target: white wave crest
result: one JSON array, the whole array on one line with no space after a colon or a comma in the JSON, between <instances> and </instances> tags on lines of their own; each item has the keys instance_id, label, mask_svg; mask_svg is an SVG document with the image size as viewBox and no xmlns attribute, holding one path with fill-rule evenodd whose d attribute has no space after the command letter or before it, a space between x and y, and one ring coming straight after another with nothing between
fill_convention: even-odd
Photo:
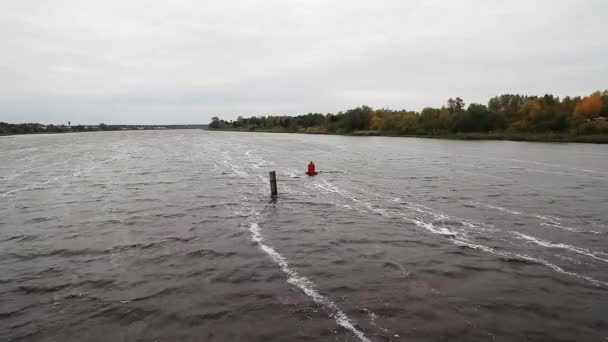
<instances>
[{"instance_id":1,"label":"white wave crest","mask_svg":"<svg viewBox=\"0 0 608 342\"><path fill-rule=\"evenodd\" d=\"M288 282L297 287L307 295L312 298L314 302L324 307L330 312L330 316L335 320L337 324L348 330L356 336L361 342L371 342L362 331L358 330L352 320L334 303L322 295L316 290L313 282L306 277L299 275L296 271L289 267L288 261L272 247L264 243L260 228L257 223L252 223L249 229L252 241L256 242L258 247L268 255L281 269L288 277Z\"/></svg>"},{"instance_id":2,"label":"white wave crest","mask_svg":"<svg viewBox=\"0 0 608 342\"><path fill-rule=\"evenodd\" d=\"M552 242L540 239L518 232L514 232L515 235L522 239L532 243L543 247L552 248L557 248L566 249L582 255L585 255L597 260L603 261L604 262L608 262L608 259L602 258L596 255L605 253L595 253L587 249L573 246L561 243L552 243Z\"/></svg>"},{"instance_id":3,"label":"white wave crest","mask_svg":"<svg viewBox=\"0 0 608 342\"><path fill-rule=\"evenodd\" d=\"M472 204L479 205L492 209L494 209L502 212L509 213L515 215L521 215L522 213L517 211L502 207L492 205L488 204L485 204L477 202L471 202Z\"/></svg>"},{"instance_id":4,"label":"white wave crest","mask_svg":"<svg viewBox=\"0 0 608 342\"><path fill-rule=\"evenodd\" d=\"M390 210L376 206L357 198L355 194L341 189L325 180L314 184L315 188L325 192L339 195L344 198L353 201L354 205L359 206L369 213L375 213L390 217L397 216L422 228L432 233L446 237L453 244L509 258L518 258L530 261L550 268L559 273L585 280L597 286L608 286L608 283L578 273L567 271L562 268L543 259L508 252L498 251L491 247L472 242L466 231L452 229L434 224L427 220L440 221L452 218L447 215L420 204L402 202L400 198L391 198L392 202L400 203L405 208L421 214L419 216L411 217L400 211ZM563 244L554 244L550 242L534 239L536 243L546 247L566 248L602 261L608 261L596 255L606 253L595 253L588 250ZM522 215L531 216L552 224L559 224L560 219L556 217L522 213L505 208L494 206L496 210L502 209L515 215ZM465 220L457 219L463 226L476 231L499 231L495 228L484 228ZM477 202L470 202L481 205L485 205Z\"/></svg>"}]
</instances>

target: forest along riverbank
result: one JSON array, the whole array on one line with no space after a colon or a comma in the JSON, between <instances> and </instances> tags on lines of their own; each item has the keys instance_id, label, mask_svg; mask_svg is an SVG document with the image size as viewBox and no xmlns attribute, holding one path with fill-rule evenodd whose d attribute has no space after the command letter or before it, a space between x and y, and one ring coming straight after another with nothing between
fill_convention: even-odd
<instances>
[{"instance_id":1,"label":"forest along riverbank","mask_svg":"<svg viewBox=\"0 0 608 342\"><path fill-rule=\"evenodd\" d=\"M409 136L475 140L503 140L526 141L565 142L608 143L608 90L597 91L586 97L568 97L560 98L552 95L536 96L505 94L491 98L487 104L472 103L467 106L461 98L450 98L447 103L439 108L428 107L419 112L406 110L374 109L368 106L363 106L336 113L311 113L295 116L254 116L246 118L240 116L235 120L225 120L214 116L209 125L209 129L220 130L281 132L301 133L388 136Z\"/></svg>"},{"instance_id":2,"label":"forest along riverbank","mask_svg":"<svg viewBox=\"0 0 608 342\"><path fill-rule=\"evenodd\" d=\"M608 212L608 153L601 145L474 141L452 141L428 139L219 132L198 130L172 131L124 131L93 134L43 135L0 137L0 153L7 162L0 165L0 265L4 271L0 279L0 340L100 340L114 339L247 340L251 341L327 339L362 341L457 339L471 341L532 339L594 341L608 337ZM275 203L269 201L268 173L271 169L277 172L279 197ZM304 173L309 160L315 161L320 175L308 178Z\"/></svg>"}]
</instances>

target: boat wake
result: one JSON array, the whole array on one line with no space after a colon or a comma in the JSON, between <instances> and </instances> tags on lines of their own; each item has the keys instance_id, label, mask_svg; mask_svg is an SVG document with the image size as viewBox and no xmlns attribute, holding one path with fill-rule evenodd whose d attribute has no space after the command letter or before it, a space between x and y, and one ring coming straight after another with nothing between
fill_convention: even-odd
<instances>
[{"instance_id":1,"label":"boat wake","mask_svg":"<svg viewBox=\"0 0 608 342\"><path fill-rule=\"evenodd\" d=\"M271 258L275 264L279 266L282 272L288 276L287 282L295 286L312 299L316 303L326 309L338 325L348 330L362 342L371 342L364 333L355 327L355 323L333 302L326 297L322 295L316 290L313 282L306 277L301 275L289 266L287 259L265 242L258 223L251 223L249 230L251 234L251 240L257 244L259 248Z\"/></svg>"},{"instance_id":2,"label":"boat wake","mask_svg":"<svg viewBox=\"0 0 608 342\"><path fill-rule=\"evenodd\" d=\"M265 240L258 222L251 222L248 229L250 234L250 238L281 270L287 277L287 282L297 288L328 312L330 317L334 319L337 325L342 327L354 335L360 342L372 342L362 331L357 328L355 322L350 318L332 301L317 290L314 282L305 276L301 275L289 265L289 261ZM238 166L231 162L232 158L229 156L229 152L225 152L224 155L223 165L229 168L233 174L243 178L255 178L262 181L266 181L264 177L260 175L254 176L242 171ZM247 151L245 155L256 162L251 166L257 169L256 165L265 165L272 164L262 158L253 154L252 151ZM239 216L256 217L261 214L253 210L249 215L245 215L241 212L238 212ZM249 200L245 195L242 199L242 204L247 204ZM282 186L282 190L291 191L289 187ZM294 171L287 171L286 174L290 174Z\"/></svg>"},{"instance_id":3,"label":"boat wake","mask_svg":"<svg viewBox=\"0 0 608 342\"><path fill-rule=\"evenodd\" d=\"M399 198L391 200L402 205L406 212L388 209L360 199L357 194L339 188L326 180L318 180L313 184L314 189L324 191L329 194L338 195L353 202L353 206L343 207L365 212L378 214L388 218L399 217L433 234L443 236L456 245L491 253L506 259L514 259L523 260L548 267L559 273L587 281L596 286L608 287L608 283L588 276L566 270L546 260L537 257L533 257L526 254L507 251L499 251L489 246L476 242L474 238L475 233L502 230L491 227L482 227L481 224L453 217L435 211L423 205L403 202ZM561 248L605 262L608 260L598 256L598 254L605 254L564 244L556 244L516 232L503 232L546 248ZM452 224L446 225L437 224L447 222L459 222L462 227L458 229ZM377 194L370 194L382 200L385 200ZM516 212L504 208L500 208L513 214ZM411 212L420 214L412 217ZM485 239L488 235L483 235Z\"/></svg>"}]
</instances>

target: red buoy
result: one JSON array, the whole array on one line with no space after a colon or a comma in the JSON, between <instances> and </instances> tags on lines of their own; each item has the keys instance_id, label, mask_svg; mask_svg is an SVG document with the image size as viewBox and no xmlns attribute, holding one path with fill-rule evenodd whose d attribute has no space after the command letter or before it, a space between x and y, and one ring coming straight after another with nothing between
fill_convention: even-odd
<instances>
[{"instance_id":1,"label":"red buoy","mask_svg":"<svg viewBox=\"0 0 608 342\"><path fill-rule=\"evenodd\" d=\"M308 169L306 173L306 174L310 176L314 176L318 174L315 169L315 165L312 160L308 165Z\"/></svg>"}]
</instances>

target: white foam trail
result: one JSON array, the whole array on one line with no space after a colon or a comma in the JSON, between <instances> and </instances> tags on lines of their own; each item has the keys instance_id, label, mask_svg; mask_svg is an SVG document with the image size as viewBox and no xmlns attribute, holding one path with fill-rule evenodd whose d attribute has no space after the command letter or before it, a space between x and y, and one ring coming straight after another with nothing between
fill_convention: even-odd
<instances>
[{"instance_id":1,"label":"white foam trail","mask_svg":"<svg viewBox=\"0 0 608 342\"><path fill-rule=\"evenodd\" d=\"M227 159L221 162L226 165L233 173L235 175L243 178L247 178L248 176L249 175L245 172L241 170L235 165L227 161L232 159Z\"/></svg>"},{"instance_id":2,"label":"white foam trail","mask_svg":"<svg viewBox=\"0 0 608 342\"><path fill-rule=\"evenodd\" d=\"M594 171L595 170L583 169L579 169L584 172L594 173L603 174L602 172Z\"/></svg>"},{"instance_id":3,"label":"white foam trail","mask_svg":"<svg viewBox=\"0 0 608 342\"><path fill-rule=\"evenodd\" d=\"M339 190L335 188L335 187L324 181L323 184L315 181L314 186L317 188L321 190L325 190L327 192L335 193L339 193Z\"/></svg>"},{"instance_id":4,"label":"white foam trail","mask_svg":"<svg viewBox=\"0 0 608 342\"><path fill-rule=\"evenodd\" d=\"M15 174L5 178L7 180L11 180L20 176L26 173L36 170L43 169L62 164L65 164L69 162L71 160L66 160L64 161L47 165L40 166L27 169Z\"/></svg>"},{"instance_id":5,"label":"white foam trail","mask_svg":"<svg viewBox=\"0 0 608 342\"><path fill-rule=\"evenodd\" d=\"M559 223L560 219L556 217L550 216L546 216L535 214L531 216L533 216L543 221L540 225L559 229L571 232L583 233L602 234L601 232L589 230L584 230L576 228L568 227L563 226Z\"/></svg>"},{"instance_id":6,"label":"white foam trail","mask_svg":"<svg viewBox=\"0 0 608 342\"><path fill-rule=\"evenodd\" d=\"M391 217L387 211L387 210L380 208L374 208L372 204L368 202L365 202L364 204L367 209L382 216L390 218Z\"/></svg>"},{"instance_id":7,"label":"white foam trail","mask_svg":"<svg viewBox=\"0 0 608 342\"><path fill-rule=\"evenodd\" d=\"M245 155L253 168L255 169L259 169L263 166L266 166L268 163L261 157L255 154L252 154L253 150L249 150L245 152Z\"/></svg>"},{"instance_id":8,"label":"white foam trail","mask_svg":"<svg viewBox=\"0 0 608 342\"><path fill-rule=\"evenodd\" d=\"M360 213L376 213L384 216L389 218L387 211L383 209L373 208L371 203L364 202L356 198L354 194L343 190L328 182L328 181L323 180L321 181L316 181L311 185L316 189L322 190L325 193L333 194L338 195L353 202L357 204L357 207L349 206L346 208L354 210ZM335 205L341 206L343 205L337 202L331 202ZM306 186L310 188L307 184Z\"/></svg>"},{"instance_id":9,"label":"white foam trail","mask_svg":"<svg viewBox=\"0 0 608 342\"><path fill-rule=\"evenodd\" d=\"M522 213L517 211L502 207L476 202L469 202L472 204L476 205L480 205L488 208L497 210L502 212L509 213L515 215L521 215Z\"/></svg>"},{"instance_id":10,"label":"white foam trail","mask_svg":"<svg viewBox=\"0 0 608 342\"><path fill-rule=\"evenodd\" d=\"M608 282L600 281L590 277L567 271L560 267L545 260L531 257L524 255L514 254L515 257L530 261L547 266L547 267L551 268L559 273L561 273L581 279L583 279L597 286L603 286L608 287Z\"/></svg>"},{"instance_id":11,"label":"white foam trail","mask_svg":"<svg viewBox=\"0 0 608 342\"><path fill-rule=\"evenodd\" d=\"M49 179L44 182L32 185L30 185L2 193L2 197L18 192L33 189L39 186L48 184L55 181L62 179L68 178L70 176L79 176L86 172L91 171L101 165L117 159L121 157L120 155L113 157L93 164L92 166L85 168L73 170L73 172L71 175L67 175L59 176Z\"/></svg>"},{"instance_id":12,"label":"white foam trail","mask_svg":"<svg viewBox=\"0 0 608 342\"><path fill-rule=\"evenodd\" d=\"M451 239L452 242L457 245L462 246L468 247L472 249L482 250L483 251L494 254L501 254L499 253L498 253L492 248L484 245L476 244L463 240L457 239Z\"/></svg>"},{"instance_id":13,"label":"white foam trail","mask_svg":"<svg viewBox=\"0 0 608 342\"><path fill-rule=\"evenodd\" d=\"M533 216L537 218L545 221L557 223L555 222L560 221L560 219L556 217L551 216L547 216L535 214Z\"/></svg>"},{"instance_id":14,"label":"white foam trail","mask_svg":"<svg viewBox=\"0 0 608 342\"><path fill-rule=\"evenodd\" d=\"M291 178L299 178L296 174L290 171L286 171L283 173Z\"/></svg>"},{"instance_id":15,"label":"white foam trail","mask_svg":"<svg viewBox=\"0 0 608 342\"><path fill-rule=\"evenodd\" d=\"M47 181L40 183L32 185L30 185L20 188L12 190L2 193L2 197L4 197L10 194L22 191L33 189L40 186L48 184L57 180L66 178L69 176L59 176L47 180Z\"/></svg>"},{"instance_id":16,"label":"white foam trail","mask_svg":"<svg viewBox=\"0 0 608 342\"><path fill-rule=\"evenodd\" d=\"M316 290L313 282L306 277L299 274L289 266L288 260L272 247L264 242L260 227L257 223L252 223L249 228L251 234L251 238L263 252L267 254L281 269L288 277L287 282L297 287L307 295L312 298L314 302L324 307L330 314L337 324L343 327L352 333L362 342L371 342L361 331L356 328L352 320L334 303L322 295ZM223 164L229 167L235 173L242 177L248 178L249 175L239 170L237 166L228 161L232 159L225 152ZM263 182L267 179L258 174L258 178ZM282 186L285 191L291 192L290 187ZM244 197L242 202L247 202L248 198ZM262 162L267 163L267 161L261 159ZM238 213L244 216L244 213Z\"/></svg>"},{"instance_id":17,"label":"white foam trail","mask_svg":"<svg viewBox=\"0 0 608 342\"><path fill-rule=\"evenodd\" d=\"M446 215L441 213L437 213L426 207L419 205L411 205L411 206L414 211L432 216L434 220L439 221L446 220L450 217Z\"/></svg>"},{"instance_id":18,"label":"white foam trail","mask_svg":"<svg viewBox=\"0 0 608 342\"><path fill-rule=\"evenodd\" d=\"M571 232L588 233L601 234L600 232L594 231L586 231L574 228L561 226L555 222L554 222L548 221L550 222L544 222L540 223L541 226L545 226L559 229Z\"/></svg>"},{"instance_id":19,"label":"white foam trail","mask_svg":"<svg viewBox=\"0 0 608 342\"><path fill-rule=\"evenodd\" d=\"M554 256L563 260L565 260L574 264L581 265L585 264L581 261L564 255L558 254L554 254Z\"/></svg>"},{"instance_id":20,"label":"white foam trail","mask_svg":"<svg viewBox=\"0 0 608 342\"><path fill-rule=\"evenodd\" d=\"M352 320L334 303L319 293L315 288L314 283L304 276L299 275L296 271L289 267L288 261L272 247L264 243L260 228L257 223L252 223L249 229L252 241L274 261L288 277L288 282L302 290L308 296L312 298L314 302L325 307L330 312L330 316L335 320L337 324L348 330L356 336L361 342L372 342L361 331L356 328Z\"/></svg>"},{"instance_id":21,"label":"white foam trail","mask_svg":"<svg viewBox=\"0 0 608 342\"><path fill-rule=\"evenodd\" d=\"M377 315L369 310L364 308L363 310L368 313L370 324L378 328L384 332L388 334L389 330L385 328L381 327L376 324L376 321ZM396 337L398 336L397 334Z\"/></svg>"},{"instance_id":22,"label":"white foam trail","mask_svg":"<svg viewBox=\"0 0 608 342\"><path fill-rule=\"evenodd\" d=\"M402 217L405 220L413 223L417 226L425 229L431 233L447 237L449 241L457 245L479 250L504 257L511 258L519 258L543 265L563 274L585 280L596 286L608 286L608 282L604 282L587 276L567 271L560 267L545 260L524 255L514 254L507 252L500 252L488 246L473 243L469 241L466 232L456 231L450 230L444 227L438 227L428 222L423 221L421 217L411 218L401 213L390 211L384 213ZM359 204L371 204L358 199L351 193L341 190L325 181L324 184L315 184L316 188L324 190L327 192L336 193ZM434 219L438 220L449 219L450 217L444 214L434 212L431 208L421 205L405 203L408 208L423 214L429 215ZM585 255L591 256L585 252L592 254L592 252L568 245L560 244L552 244L552 247L567 248L573 248ZM559 222L559 218L537 215L533 215L538 218L552 222L553 219ZM486 230L476 226L466 221L461 220L465 226L479 230ZM604 261L608 261L594 255L592 257ZM397 202L399 198L394 198L393 201ZM550 242L545 242L550 245Z\"/></svg>"},{"instance_id":23,"label":"white foam trail","mask_svg":"<svg viewBox=\"0 0 608 342\"><path fill-rule=\"evenodd\" d=\"M455 232L446 228L440 227L435 227L432 223L428 223L423 221L419 219L411 219L404 216L403 217L403 218L415 224L415 225L425 229L435 234L447 236L456 236L458 232Z\"/></svg>"},{"instance_id":24,"label":"white foam trail","mask_svg":"<svg viewBox=\"0 0 608 342\"><path fill-rule=\"evenodd\" d=\"M552 242L540 239L518 232L514 232L515 235L522 239L540 246L550 248L557 248L566 249L582 255L585 255L597 260L603 261L604 262L608 262L608 260L597 256L597 254L605 254L603 253L595 253L587 249L582 248L569 245L561 243L552 243Z\"/></svg>"},{"instance_id":25,"label":"white foam trail","mask_svg":"<svg viewBox=\"0 0 608 342\"><path fill-rule=\"evenodd\" d=\"M469 203L471 204L483 206L488 208L515 215L522 215L530 217L534 217L543 221L540 225L559 229L571 232L581 233L585 233L602 234L601 232L595 231L582 230L577 228L568 227L562 226L559 222L560 218L552 216L547 216L536 214L529 214L522 212L517 211L502 207L476 202L470 201Z\"/></svg>"},{"instance_id":26,"label":"white foam trail","mask_svg":"<svg viewBox=\"0 0 608 342\"><path fill-rule=\"evenodd\" d=\"M80 169L75 171L73 174L73 176L77 176L81 175L86 172L91 171L98 167L99 166L117 159L121 156L120 155L95 163L93 163L93 165L87 168Z\"/></svg>"},{"instance_id":27,"label":"white foam trail","mask_svg":"<svg viewBox=\"0 0 608 342\"><path fill-rule=\"evenodd\" d=\"M506 252L499 252L492 248L487 246L470 243L471 242L455 239L449 239L457 245L468 247L474 249L481 250L493 254L508 258L518 258L524 260L530 261L534 263L548 267L559 273L585 280L592 284L596 286L601 286L608 287L608 282L604 282L587 276L565 270L562 268L543 259L536 258L525 255L519 254L514 254Z\"/></svg>"}]
</instances>

